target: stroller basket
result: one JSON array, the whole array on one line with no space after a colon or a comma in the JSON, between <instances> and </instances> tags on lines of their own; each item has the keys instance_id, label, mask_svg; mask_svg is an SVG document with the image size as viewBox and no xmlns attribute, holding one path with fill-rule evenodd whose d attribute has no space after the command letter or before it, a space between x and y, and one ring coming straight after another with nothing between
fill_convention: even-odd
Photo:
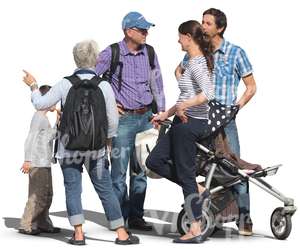
<instances>
[{"instance_id":1,"label":"stroller basket","mask_svg":"<svg viewBox=\"0 0 300 249\"><path fill-rule=\"evenodd\" d=\"M213 178L214 184L224 185L225 184L236 181L236 180L241 179L241 177L238 173L238 167L235 165L230 161L225 158L221 158L217 157L212 150L212 146L211 142L208 146L208 148L202 145L203 144L196 143L197 147L198 147L198 151L196 159L196 173L198 177L200 175L206 177L208 174L211 168L211 164L213 163L217 163L217 165L213 175Z\"/></svg>"}]
</instances>

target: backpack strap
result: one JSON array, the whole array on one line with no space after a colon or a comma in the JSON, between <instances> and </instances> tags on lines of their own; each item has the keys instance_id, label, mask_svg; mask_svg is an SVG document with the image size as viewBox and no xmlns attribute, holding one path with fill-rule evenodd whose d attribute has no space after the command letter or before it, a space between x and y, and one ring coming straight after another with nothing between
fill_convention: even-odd
<instances>
[{"instance_id":1,"label":"backpack strap","mask_svg":"<svg viewBox=\"0 0 300 249\"><path fill-rule=\"evenodd\" d=\"M122 78L123 64L124 63L120 62L120 48L118 43L115 43L110 45L112 53L111 58L111 62L109 76L109 80L111 83L112 76L116 71L117 67L119 66L120 68L118 76L118 91L122 90L121 89Z\"/></svg>"},{"instance_id":2,"label":"backpack strap","mask_svg":"<svg viewBox=\"0 0 300 249\"><path fill-rule=\"evenodd\" d=\"M70 81L71 84L75 87L76 87L80 84L82 80L75 74L73 74L73 75L65 77L64 78Z\"/></svg>"},{"instance_id":3,"label":"backpack strap","mask_svg":"<svg viewBox=\"0 0 300 249\"><path fill-rule=\"evenodd\" d=\"M64 77L64 79L70 80L69 81L72 85L72 86L76 87L81 83L81 79L75 74L72 74L74 75ZM63 112L64 107L62 103L62 99L61 101L61 112Z\"/></svg>"},{"instance_id":4,"label":"backpack strap","mask_svg":"<svg viewBox=\"0 0 300 249\"><path fill-rule=\"evenodd\" d=\"M155 53L154 49L151 45L145 44L147 50L149 63L151 70L151 71L155 69ZM158 108L157 103L155 100L155 93L153 91L153 87L151 82L149 82L150 88L151 93L153 97L152 106L152 111L154 114L158 112Z\"/></svg>"},{"instance_id":5,"label":"backpack strap","mask_svg":"<svg viewBox=\"0 0 300 249\"><path fill-rule=\"evenodd\" d=\"M90 79L90 83L93 87L97 88L99 85L103 80L102 78L98 76L94 76L94 77Z\"/></svg>"},{"instance_id":6,"label":"backpack strap","mask_svg":"<svg viewBox=\"0 0 300 249\"><path fill-rule=\"evenodd\" d=\"M109 78L111 81L112 76L115 72L119 64L120 56L120 48L118 43L115 43L110 45L111 49L111 60L109 74Z\"/></svg>"},{"instance_id":7,"label":"backpack strap","mask_svg":"<svg viewBox=\"0 0 300 249\"><path fill-rule=\"evenodd\" d=\"M149 63L150 65L151 70L154 70L155 68L155 62L154 64L155 57L155 53L154 49L151 45L147 44L145 44L147 50Z\"/></svg>"},{"instance_id":8,"label":"backpack strap","mask_svg":"<svg viewBox=\"0 0 300 249\"><path fill-rule=\"evenodd\" d=\"M105 72L104 72L103 76L107 81L111 83L112 77L114 73L115 73L118 66L120 67L119 73L118 76L118 91L122 90L121 89L122 75L123 68L123 64L124 63L120 62L120 48L118 43L115 43L110 45L111 50L111 54L110 69Z\"/></svg>"},{"instance_id":9,"label":"backpack strap","mask_svg":"<svg viewBox=\"0 0 300 249\"><path fill-rule=\"evenodd\" d=\"M69 80L72 85L72 86L76 86L80 84L81 80L75 73L73 75L64 77L65 79ZM56 137L54 145L53 158L54 163L57 163L56 155L58 151L58 138ZM61 111L63 114L64 107L62 103L62 99L61 101ZM59 129L59 127L56 128Z\"/></svg>"},{"instance_id":10,"label":"backpack strap","mask_svg":"<svg viewBox=\"0 0 300 249\"><path fill-rule=\"evenodd\" d=\"M117 67L119 66L120 68L118 76L118 91L122 90L121 89L122 78L123 64L124 63L120 62L120 48L118 43L115 43L110 45L111 49L111 60L109 72L105 72L104 74L107 79L108 77L108 81L111 82L112 76L116 71ZM151 70L155 69L155 62L154 64L155 56L155 52L153 47L147 44L145 44L147 50L148 58Z\"/></svg>"}]
</instances>

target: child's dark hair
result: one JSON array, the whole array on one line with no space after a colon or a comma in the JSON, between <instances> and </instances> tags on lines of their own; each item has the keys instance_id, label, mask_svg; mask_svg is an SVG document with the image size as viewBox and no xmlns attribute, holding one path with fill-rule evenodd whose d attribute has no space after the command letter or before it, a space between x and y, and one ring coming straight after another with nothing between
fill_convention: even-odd
<instances>
[{"instance_id":1,"label":"child's dark hair","mask_svg":"<svg viewBox=\"0 0 300 249\"><path fill-rule=\"evenodd\" d=\"M43 85L39 87L39 90L42 96L46 94L51 88L51 86L47 85Z\"/></svg>"},{"instance_id":2,"label":"child's dark hair","mask_svg":"<svg viewBox=\"0 0 300 249\"><path fill-rule=\"evenodd\" d=\"M210 72L212 72L214 67L213 52L212 46L211 42L205 39L202 30L201 25L198 21L192 20L184 22L180 25L178 29L179 33L185 35L190 34L193 40L197 43L203 54L206 59L207 65L208 68Z\"/></svg>"}]
</instances>

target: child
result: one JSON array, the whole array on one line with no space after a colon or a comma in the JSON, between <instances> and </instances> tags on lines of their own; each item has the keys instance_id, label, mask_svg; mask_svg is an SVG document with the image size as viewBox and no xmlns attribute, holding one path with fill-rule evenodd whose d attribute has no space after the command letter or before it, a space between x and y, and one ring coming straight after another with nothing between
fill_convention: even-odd
<instances>
[{"instance_id":1,"label":"child","mask_svg":"<svg viewBox=\"0 0 300 249\"><path fill-rule=\"evenodd\" d=\"M44 110L36 111L32 119L28 136L25 143L25 160L21 169L24 174L29 173L29 189L28 200L20 223L19 232L23 234L36 235L42 232L51 233L56 233L60 232L60 228L54 227L49 216L49 209L51 205L53 193L52 187L51 164L53 141L56 135L56 129L51 127L48 119L46 115L48 111L56 111L55 106ZM38 88L43 96L49 91L51 87L47 85L45 85ZM59 115L57 115L57 123L58 121Z\"/></svg>"}]
</instances>

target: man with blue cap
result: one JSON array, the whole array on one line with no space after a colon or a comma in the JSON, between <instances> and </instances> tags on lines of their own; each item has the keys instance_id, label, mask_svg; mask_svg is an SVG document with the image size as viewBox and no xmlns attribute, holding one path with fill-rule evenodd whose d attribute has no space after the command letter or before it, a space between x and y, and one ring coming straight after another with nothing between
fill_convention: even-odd
<instances>
[{"instance_id":1,"label":"man with blue cap","mask_svg":"<svg viewBox=\"0 0 300 249\"><path fill-rule=\"evenodd\" d=\"M155 26L154 24L147 21L146 20L144 16L138 12L130 12L123 18L122 25L122 29L125 30L129 28L134 28L146 29L148 30L151 26Z\"/></svg>"},{"instance_id":2,"label":"man with blue cap","mask_svg":"<svg viewBox=\"0 0 300 249\"><path fill-rule=\"evenodd\" d=\"M152 128L149 118L156 112L161 112L165 110L165 98L163 90L163 83L157 56L153 48L146 43L148 31L154 24L147 21L143 15L137 12L130 12L123 18L122 27L125 36L122 41L109 46L99 54L97 61L96 71L99 76L103 74L110 83L114 92L120 117L117 137L112 138L111 169L111 173L114 190L120 202L124 219L128 221L129 228L147 231L152 230L152 226L143 219L144 213L144 205L147 183L146 175L135 159L135 151L134 147L136 134ZM130 162L130 178L129 195L127 191L126 176L129 162Z\"/></svg>"}]
</instances>

